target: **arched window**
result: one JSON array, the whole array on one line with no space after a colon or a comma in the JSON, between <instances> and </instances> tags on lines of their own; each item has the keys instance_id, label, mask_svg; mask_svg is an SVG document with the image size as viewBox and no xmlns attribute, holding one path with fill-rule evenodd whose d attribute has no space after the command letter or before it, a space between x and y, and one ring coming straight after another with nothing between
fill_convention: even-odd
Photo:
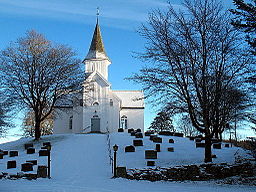
<instances>
[{"instance_id":1,"label":"arched window","mask_svg":"<svg viewBox=\"0 0 256 192\"><path fill-rule=\"evenodd\" d=\"M110 106L113 106L113 99L110 99Z\"/></svg>"},{"instance_id":2,"label":"arched window","mask_svg":"<svg viewBox=\"0 0 256 192\"><path fill-rule=\"evenodd\" d=\"M128 127L127 116L123 115L121 118L121 122L120 125L121 123L120 127L123 129L127 129Z\"/></svg>"},{"instance_id":3,"label":"arched window","mask_svg":"<svg viewBox=\"0 0 256 192\"><path fill-rule=\"evenodd\" d=\"M99 106L99 103L98 102L94 102L93 105L94 106Z\"/></svg>"},{"instance_id":4,"label":"arched window","mask_svg":"<svg viewBox=\"0 0 256 192\"><path fill-rule=\"evenodd\" d=\"M72 129L73 117L74 116L70 116L69 121L69 129Z\"/></svg>"}]
</instances>

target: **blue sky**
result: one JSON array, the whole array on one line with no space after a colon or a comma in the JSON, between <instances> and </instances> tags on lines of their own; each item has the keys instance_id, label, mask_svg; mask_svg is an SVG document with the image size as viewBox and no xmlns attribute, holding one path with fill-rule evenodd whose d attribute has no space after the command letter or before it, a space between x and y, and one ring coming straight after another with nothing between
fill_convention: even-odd
<instances>
[{"instance_id":1,"label":"blue sky","mask_svg":"<svg viewBox=\"0 0 256 192\"><path fill-rule=\"evenodd\" d=\"M112 62L109 68L109 80L112 84L112 89L117 90L128 89L142 89L139 85L134 84L124 79L139 70L143 65L141 61L133 57L133 52L138 52L143 51L144 41L136 31L143 22L146 22L148 13L150 11L157 8L163 9L167 6L166 0L75 0L0 0L0 24L1 28L0 35L0 49L6 48L11 41L15 41L19 37L24 36L26 31L33 29L40 33L44 34L47 38L55 42L70 45L77 53L79 58L83 60L88 51L96 21L96 8L100 7L100 24L106 51ZM145 111L145 127L148 127L151 121L154 117L157 109L148 104ZM172 5L177 9L182 8L180 0L171 0ZM225 1L225 5L229 8L232 4L231 0Z\"/></svg>"}]
</instances>

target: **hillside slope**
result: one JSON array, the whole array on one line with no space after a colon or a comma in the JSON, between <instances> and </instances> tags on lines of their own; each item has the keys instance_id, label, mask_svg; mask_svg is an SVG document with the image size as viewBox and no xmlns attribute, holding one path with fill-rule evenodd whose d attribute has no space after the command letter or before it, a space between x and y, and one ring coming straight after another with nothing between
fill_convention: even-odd
<instances>
[{"instance_id":1,"label":"hillside slope","mask_svg":"<svg viewBox=\"0 0 256 192\"><path fill-rule=\"evenodd\" d=\"M35 192L39 191L45 192L52 191L56 192L63 191L68 191L108 192L122 191L126 192L145 191L149 192L157 191L161 192L174 191L178 191L182 192L187 191L191 192L210 191L233 192L240 191L255 191L255 187L240 186L217 185L211 182L186 182L182 183L170 182L159 182L137 181L132 181L120 178L116 179L111 179L112 175L111 168L109 161L107 139L107 135L99 134L75 134L71 135L56 135L44 137L39 143L35 143L37 151L40 147L41 143L47 141L51 141L53 146L52 151L52 179L39 179L30 181L22 179L16 180L8 180L4 179L0 180L0 192L26 192L30 191ZM199 163L203 158L201 149L190 149L185 146L194 146L194 144L186 138L174 138L176 147L174 153L160 152L158 161L156 165L167 166L180 164ZM137 167L145 167L144 149L154 147L147 137L143 138L145 147L137 147L135 153L123 153L123 146L132 144L133 138L126 133L116 133L110 135L111 148L113 144L119 144L118 159L118 165L130 168ZM39 154L27 155L22 145L32 139L20 139L20 140L0 145L0 149L10 150L12 149L19 150L20 154L16 159L18 163L22 163L26 160L35 158L39 159L40 164L46 164L46 157L38 157ZM233 161L233 154L237 149L223 149L223 160L228 161ZM13 158L6 157L0 161L0 171L6 171L6 161ZM17 169L8 169L8 172L19 173L20 167ZM164 138L163 146L167 147L171 144L165 142L167 138Z\"/></svg>"}]
</instances>

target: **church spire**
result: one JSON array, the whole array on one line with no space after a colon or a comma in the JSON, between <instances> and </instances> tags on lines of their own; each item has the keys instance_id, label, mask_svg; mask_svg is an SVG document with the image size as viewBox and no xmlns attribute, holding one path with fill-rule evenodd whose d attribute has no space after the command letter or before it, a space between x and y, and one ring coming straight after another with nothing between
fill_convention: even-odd
<instances>
[{"instance_id":1,"label":"church spire","mask_svg":"<svg viewBox=\"0 0 256 192\"><path fill-rule=\"evenodd\" d=\"M105 50L101 34L99 23L99 8L97 8L97 15L96 13L97 19L96 24L93 36L90 47L89 51L85 59L85 60L96 59L105 59L109 60L105 51Z\"/></svg>"}]
</instances>

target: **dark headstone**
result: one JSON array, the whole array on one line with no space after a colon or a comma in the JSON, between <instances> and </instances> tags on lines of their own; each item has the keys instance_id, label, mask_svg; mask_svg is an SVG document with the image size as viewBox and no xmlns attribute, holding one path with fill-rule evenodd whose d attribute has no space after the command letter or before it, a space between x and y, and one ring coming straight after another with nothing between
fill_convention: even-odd
<instances>
[{"instance_id":1,"label":"dark headstone","mask_svg":"<svg viewBox=\"0 0 256 192\"><path fill-rule=\"evenodd\" d=\"M143 134L141 132L137 132L135 135L136 138L143 138Z\"/></svg>"},{"instance_id":2,"label":"dark headstone","mask_svg":"<svg viewBox=\"0 0 256 192\"><path fill-rule=\"evenodd\" d=\"M218 157L214 154L213 153L211 157L213 158L217 158Z\"/></svg>"},{"instance_id":3,"label":"dark headstone","mask_svg":"<svg viewBox=\"0 0 256 192\"><path fill-rule=\"evenodd\" d=\"M158 137L155 135L150 135L150 138L149 139L153 141L153 138Z\"/></svg>"},{"instance_id":4,"label":"dark headstone","mask_svg":"<svg viewBox=\"0 0 256 192\"><path fill-rule=\"evenodd\" d=\"M174 135L172 136L182 137L185 135L182 133L174 133Z\"/></svg>"},{"instance_id":5,"label":"dark headstone","mask_svg":"<svg viewBox=\"0 0 256 192\"><path fill-rule=\"evenodd\" d=\"M28 174L24 174L24 177L29 180L33 180L37 179L37 174L34 174L30 173Z\"/></svg>"},{"instance_id":6,"label":"dark headstone","mask_svg":"<svg viewBox=\"0 0 256 192\"><path fill-rule=\"evenodd\" d=\"M132 135L130 136L135 136L136 132L134 131L133 130L130 134Z\"/></svg>"},{"instance_id":7,"label":"dark headstone","mask_svg":"<svg viewBox=\"0 0 256 192\"><path fill-rule=\"evenodd\" d=\"M127 174L126 167L117 167L116 170L117 177L119 177L126 178Z\"/></svg>"},{"instance_id":8,"label":"dark headstone","mask_svg":"<svg viewBox=\"0 0 256 192\"><path fill-rule=\"evenodd\" d=\"M128 129L128 133L130 133L134 131L134 129L130 128L132 129Z\"/></svg>"},{"instance_id":9,"label":"dark headstone","mask_svg":"<svg viewBox=\"0 0 256 192\"><path fill-rule=\"evenodd\" d=\"M3 159L4 155L4 153L0 153L0 159Z\"/></svg>"},{"instance_id":10,"label":"dark headstone","mask_svg":"<svg viewBox=\"0 0 256 192\"><path fill-rule=\"evenodd\" d=\"M202 141L202 139L200 138L195 138L195 142L197 143Z\"/></svg>"},{"instance_id":11,"label":"dark headstone","mask_svg":"<svg viewBox=\"0 0 256 192\"><path fill-rule=\"evenodd\" d=\"M124 129L120 128L119 127L118 132L124 132Z\"/></svg>"},{"instance_id":12,"label":"dark headstone","mask_svg":"<svg viewBox=\"0 0 256 192\"><path fill-rule=\"evenodd\" d=\"M40 178L46 178L47 176L47 166L38 166L37 173L37 177Z\"/></svg>"},{"instance_id":13,"label":"dark headstone","mask_svg":"<svg viewBox=\"0 0 256 192\"><path fill-rule=\"evenodd\" d=\"M42 146L41 149L47 150L48 147L46 146Z\"/></svg>"},{"instance_id":14,"label":"dark headstone","mask_svg":"<svg viewBox=\"0 0 256 192\"><path fill-rule=\"evenodd\" d=\"M211 140L212 144L215 143L219 143L219 140L216 138L212 138Z\"/></svg>"},{"instance_id":15,"label":"dark headstone","mask_svg":"<svg viewBox=\"0 0 256 192\"><path fill-rule=\"evenodd\" d=\"M195 137L190 136L189 139L193 141L195 138Z\"/></svg>"},{"instance_id":16,"label":"dark headstone","mask_svg":"<svg viewBox=\"0 0 256 192\"><path fill-rule=\"evenodd\" d=\"M8 155L8 151L3 151L4 156L5 155Z\"/></svg>"},{"instance_id":17,"label":"dark headstone","mask_svg":"<svg viewBox=\"0 0 256 192\"><path fill-rule=\"evenodd\" d=\"M205 143L197 142L196 143L196 148L205 148Z\"/></svg>"},{"instance_id":18,"label":"dark headstone","mask_svg":"<svg viewBox=\"0 0 256 192\"><path fill-rule=\"evenodd\" d=\"M25 151L26 150L31 147L33 147L33 144L31 143L28 143L24 144Z\"/></svg>"},{"instance_id":19,"label":"dark headstone","mask_svg":"<svg viewBox=\"0 0 256 192\"><path fill-rule=\"evenodd\" d=\"M155 166L155 161L147 161L147 166Z\"/></svg>"},{"instance_id":20,"label":"dark headstone","mask_svg":"<svg viewBox=\"0 0 256 192\"><path fill-rule=\"evenodd\" d=\"M160 144L156 144L156 151L159 152L161 151L161 145Z\"/></svg>"},{"instance_id":21,"label":"dark headstone","mask_svg":"<svg viewBox=\"0 0 256 192\"><path fill-rule=\"evenodd\" d=\"M174 143L174 140L173 139L169 139L169 143Z\"/></svg>"},{"instance_id":22,"label":"dark headstone","mask_svg":"<svg viewBox=\"0 0 256 192\"><path fill-rule=\"evenodd\" d=\"M49 152L48 150L40 150L39 152L39 156L48 156Z\"/></svg>"},{"instance_id":23,"label":"dark headstone","mask_svg":"<svg viewBox=\"0 0 256 192\"><path fill-rule=\"evenodd\" d=\"M18 151L10 151L9 154L10 157L13 157L18 156Z\"/></svg>"},{"instance_id":24,"label":"dark headstone","mask_svg":"<svg viewBox=\"0 0 256 192\"><path fill-rule=\"evenodd\" d=\"M166 149L170 152L174 152L174 148L173 147L169 147Z\"/></svg>"},{"instance_id":25,"label":"dark headstone","mask_svg":"<svg viewBox=\"0 0 256 192\"><path fill-rule=\"evenodd\" d=\"M148 131L146 133L145 131L145 136L152 136L150 135L154 134L154 132Z\"/></svg>"},{"instance_id":26,"label":"dark headstone","mask_svg":"<svg viewBox=\"0 0 256 192\"><path fill-rule=\"evenodd\" d=\"M229 144L226 143L225 146L227 148L231 147L229 145Z\"/></svg>"},{"instance_id":27,"label":"dark headstone","mask_svg":"<svg viewBox=\"0 0 256 192\"><path fill-rule=\"evenodd\" d=\"M155 150L145 150L145 159L157 159L157 151Z\"/></svg>"},{"instance_id":28,"label":"dark headstone","mask_svg":"<svg viewBox=\"0 0 256 192\"><path fill-rule=\"evenodd\" d=\"M221 149L221 143L213 143L212 145L214 149Z\"/></svg>"},{"instance_id":29,"label":"dark headstone","mask_svg":"<svg viewBox=\"0 0 256 192\"><path fill-rule=\"evenodd\" d=\"M33 164L31 163L23 163L25 164L21 164L21 171L27 172L28 171L33 171Z\"/></svg>"},{"instance_id":30,"label":"dark headstone","mask_svg":"<svg viewBox=\"0 0 256 192\"><path fill-rule=\"evenodd\" d=\"M141 132L141 129L137 129L136 132Z\"/></svg>"},{"instance_id":31,"label":"dark headstone","mask_svg":"<svg viewBox=\"0 0 256 192\"><path fill-rule=\"evenodd\" d=\"M169 131L161 131L157 134L161 135L170 136L174 135L173 134L173 133Z\"/></svg>"},{"instance_id":32,"label":"dark headstone","mask_svg":"<svg viewBox=\"0 0 256 192\"><path fill-rule=\"evenodd\" d=\"M7 164L7 169L14 168L16 168L16 161L8 161Z\"/></svg>"},{"instance_id":33,"label":"dark headstone","mask_svg":"<svg viewBox=\"0 0 256 192\"><path fill-rule=\"evenodd\" d=\"M131 145L130 146L126 146L125 148L125 152L135 152L135 147Z\"/></svg>"},{"instance_id":34,"label":"dark headstone","mask_svg":"<svg viewBox=\"0 0 256 192\"><path fill-rule=\"evenodd\" d=\"M51 144L51 142L45 142L44 141L43 146L50 146Z\"/></svg>"},{"instance_id":35,"label":"dark headstone","mask_svg":"<svg viewBox=\"0 0 256 192\"><path fill-rule=\"evenodd\" d=\"M34 154L35 152L35 148L30 147L28 148L27 149L27 154Z\"/></svg>"},{"instance_id":36,"label":"dark headstone","mask_svg":"<svg viewBox=\"0 0 256 192\"><path fill-rule=\"evenodd\" d=\"M154 137L153 140L153 142L158 143L162 143L162 138L160 137Z\"/></svg>"},{"instance_id":37,"label":"dark headstone","mask_svg":"<svg viewBox=\"0 0 256 192\"><path fill-rule=\"evenodd\" d=\"M141 140L133 140L133 145L136 146L143 146L143 141Z\"/></svg>"},{"instance_id":38,"label":"dark headstone","mask_svg":"<svg viewBox=\"0 0 256 192\"><path fill-rule=\"evenodd\" d=\"M25 162L32 163L33 165L37 165L37 160L28 160Z\"/></svg>"}]
</instances>

